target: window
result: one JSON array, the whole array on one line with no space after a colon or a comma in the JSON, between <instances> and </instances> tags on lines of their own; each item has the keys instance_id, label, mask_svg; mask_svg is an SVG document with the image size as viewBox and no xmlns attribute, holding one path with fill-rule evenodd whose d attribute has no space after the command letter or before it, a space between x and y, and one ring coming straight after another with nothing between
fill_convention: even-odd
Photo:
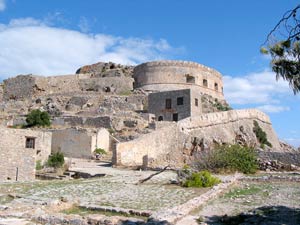
<instances>
[{"instance_id":1,"label":"window","mask_svg":"<svg viewBox=\"0 0 300 225\"><path fill-rule=\"evenodd\" d=\"M195 106L199 107L198 106L198 100L199 99L195 98Z\"/></svg>"},{"instance_id":2,"label":"window","mask_svg":"<svg viewBox=\"0 0 300 225\"><path fill-rule=\"evenodd\" d=\"M208 87L208 81L205 79L203 79L203 85L204 87Z\"/></svg>"},{"instance_id":3,"label":"window","mask_svg":"<svg viewBox=\"0 0 300 225\"><path fill-rule=\"evenodd\" d=\"M189 83L195 83L195 77L191 76L187 74L186 77L186 82Z\"/></svg>"},{"instance_id":4,"label":"window","mask_svg":"<svg viewBox=\"0 0 300 225\"><path fill-rule=\"evenodd\" d=\"M218 91L218 84L216 82L214 85L216 91Z\"/></svg>"},{"instance_id":5,"label":"window","mask_svg":"<svg viewBox=\"0 0 300 225\"><path fill-rule=\"evenodd\" d=\"M34 149L35 147L35 138L33 137L26 137L25 147L27 148L31 148Z\"/></svg>"},{"instance_id":6,"label":"window","mask_svg":"<svg viewBox=\"0 0 300 225\"><path fill-rule=\"evenodd\" d=\"M177 123L178 119L178 113L174 113L173 116L173 121L176 121Z\"/></svg>"},{"instance_id":7,"label":"window","mask_svg":"<svg viewBox=\"0 0 300 225\"><path fill-rule=\"evenodd\" d=\"M172 100L170 99L166 99L166 109L171 109L172 107Z\"/></svg>"},{"instance_id":8,"label":"window","mask_svg":"<svg viewBox=\"0 0 300 225\"><path fill-rule=\"evenodd\" d=\"M178 97L177 100L177 105L183 105L183 97Z\"/></svg>"},{"instance_id":9,"label":"window","mask_svg":"<svg viewBox=\"0 0 300 225\"><path fill-rule=\"evenodd\" d=\"M158 119L158 121L163 121L163 116L159 116Z\"/></svg>"}]
</instances>

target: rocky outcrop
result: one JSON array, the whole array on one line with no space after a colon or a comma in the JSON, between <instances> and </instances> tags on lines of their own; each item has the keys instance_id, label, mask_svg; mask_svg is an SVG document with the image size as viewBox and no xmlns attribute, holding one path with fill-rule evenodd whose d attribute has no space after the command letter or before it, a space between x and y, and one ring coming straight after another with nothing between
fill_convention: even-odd
<instances>
[{"instance_id":1,"label":"rocky outcrop","mask_svg":"<svg viewBox=\"0 0 300 225\"><path fill-rule=\"evenodd\" d=\"M121 76L132 77L134 67L132 66L125 66L123 65L110 62L106 63L102 62L100 62L93 64L84 66L80 68L76 71L76 74L84 74L88 73L93 75L93 77L119 77Z\"/></svg>"}]
</instances>

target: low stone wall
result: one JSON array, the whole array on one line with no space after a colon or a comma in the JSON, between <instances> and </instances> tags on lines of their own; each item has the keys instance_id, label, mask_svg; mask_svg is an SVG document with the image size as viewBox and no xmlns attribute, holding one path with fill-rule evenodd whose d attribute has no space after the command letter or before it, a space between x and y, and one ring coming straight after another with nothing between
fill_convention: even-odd
<instances>
[{"instance_id":1,"label":"low stone wall","mask_svg":"<svg viewBox=\"0 0 300 225\"><path fill-rule=\"evenodd\" d=\"M51 133L24 129L19 129L1 128L0 131L0 181L13 180L23 181L35 179L35 161L40 160L45 161L50 154L51 150ZM33 148L26 148L26 137L34 138L35 142Z\"/></svg>"}]
</instances>

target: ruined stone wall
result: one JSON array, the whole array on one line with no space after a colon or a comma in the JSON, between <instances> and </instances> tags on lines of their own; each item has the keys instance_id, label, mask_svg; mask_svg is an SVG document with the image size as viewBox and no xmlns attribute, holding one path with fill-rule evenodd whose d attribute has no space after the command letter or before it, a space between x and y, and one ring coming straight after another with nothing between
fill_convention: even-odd
<instances>
[{"instance_id":1,"label":"ruined stone wall","mask_svg":"<svg viewBox=\"0 0 300 225\"><path fill-rule=\"evenodd\" d=\"M60 130L52 130L52 153L58 152L62 152L65 157L76 158L91 158L93 151L98 147L107 150L109 149L109 133L104 129L96 130L92 129L72 128Z\"/></svg>"},{"instance_id":2,"label":"ruined stone wall","mask_svg":"<svg viewBox=\"0 0 300 225\"><path fill-rule=\"evenodd\" d=\"M253 121L256 120L262 129L266 132L268 140L273 146L271 151L282 151L277 136L273 129L268 116L259 110L253 109L247 110L234 110L223 112L204 114L200 116L187 118L183 120L150 133L132 141L118 144L115 154L118 160L116 164L126 166L143 166L143 157L148 156L148 167L156 167L170 164L175 167L179 167L185 163L193 159L193 151L201 149L201 143L205 149L211 149L217 144L233 144L237 143L260 147L260 145L253 131L254 126Z\"/></svg>"},{"instance_id":3,"label":"ruined stone wall","mask_svg":"<svg viewBox=\"0 0 300 225\"><path fill-rule=\"evenodd\" d=\"M82 129L78 129L71 128L67 129L61 130L56 130L52 131L52 153L61 152L63 153L65 157L76 158L90 158L92 154L92 134L87 131L88 130Z\"/></svg>"},{"instance_id":4,"label":"ruined stone wall","mask_svg":"<svg viewBox=\"0 0 300 225\"><path fill-rule=\"evenodd\" d=\"M50 155L51 149L51 133L47 132L34 131L32 130L19 129L1 128L0 133L1 138L0 141L0 181L12 180L16 180L16 175L18 180L19 181L35 180L35 164L36 160L45 160ZM35 138L35 148L26 148L26 137Z\"/></svg>"},{"instance_id":5,"label":"ruined stone wall","mask_svg":"<svg viewBox=\"0 0 300 225\"><path fill-rule=\"evenodd\" d=\"M135 88L141 88L148 91L165 91L181 89L194 89L194 90L204 94L208 94L216 98L220 99L224 99L223 92L223 86L222 77L220 73L210 68L197 63L192 62L180 61L157 61L153 62L150 62L139 65L134 69Z\"/></svg>"},{"instance_id":6,"label":"ruined stone wall","mask_svg":"<svg viewBox=\"0 0 300 225\"><path fill-rule=\"evenodd\" d=\"M14 100L21 100L29 98L54 94L74 93L83 92L110 92L119 94L122 93L127 92L133 89L133 78L129 77L101 77L93 78L91 74L78 74L74 75L68 75L47 77L27 75L22 75L4 80L4 92L3 96L5 100L13 99Z\"/></svg>"},{"instance_id":7,"label":"ruined stone wall","mask_svg":"<svg viewBox=\"0 0 300 225\"><path fill-rule=\"evenodd\" d=\"M178 131L176 123L173 123L168 126L160 129L148 134L143 135L139 138L128 142L118 143L115 151L114 152L114 156L115 164L120 166L139 167L144 166L142 167L160 168L165 166L170 165L174 167L181 166L183 161L183 156L178 149L178 143L183 140Z\"/></svg>"}]
</instances>

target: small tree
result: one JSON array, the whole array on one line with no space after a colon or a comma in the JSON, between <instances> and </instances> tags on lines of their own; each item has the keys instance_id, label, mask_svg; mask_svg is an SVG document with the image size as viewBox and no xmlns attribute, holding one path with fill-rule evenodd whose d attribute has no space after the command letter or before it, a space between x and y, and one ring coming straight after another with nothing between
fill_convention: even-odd
<instances>
[{"instance_id":1,"label":"small tree","mask_svg":"<svg viewBox=\"0 0 300 225\"><path fill-rule=\"evenodd\" d=\"M51 124L51 122L49 114L46 112L45 111L43 112L38 109L34 110L32 110L26 117L26 119L27 127L42 126L42 127L46 126L50 126Z\"/></svg>"},{"instance_id":2,"label":"small tree","mask_svg":"<svg viewBox=\"0 0 300 225\"><path fill-rule=\"evenodd\" d=\"M64 154L60 152L56 152L58 153L55 153L49 156L47 163L47 165L51 167L58 168L62 167L64 164Z\"/></svg>"}]
</instances>

